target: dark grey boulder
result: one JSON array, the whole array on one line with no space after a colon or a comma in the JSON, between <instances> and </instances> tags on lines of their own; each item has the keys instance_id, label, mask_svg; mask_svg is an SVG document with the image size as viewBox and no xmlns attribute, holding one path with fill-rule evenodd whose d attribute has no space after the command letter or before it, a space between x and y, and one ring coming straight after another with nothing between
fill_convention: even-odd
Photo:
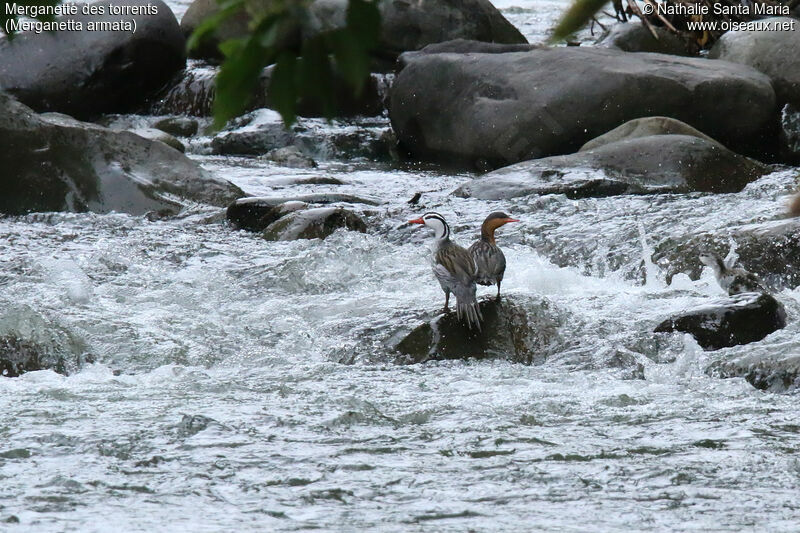
<instances>
[{"instance_id":1,"label":"dark grey boulder","mask_svg":"<svg viewBox=\"0 0 800 533\"><path fill-rule=\"evenodd\" d=\"M779 104L790 103L800 106L800 43L800 22L787 17L772 17L759 22L783 24L793 24L794 30L750 30L730 31L722 35L709 52L710 58L734 62L750 66L767 75L772 82Z\"/></svg>"},{"instance_id":2,"label":"dark grey boulder","mask_svg":"<svg viewBox=\"0 0 800 533\"><path fill-rule=\"evenodd\" d=\"M786 326L786 313L783 305L772 296L764 293L744 293L716 300L693 309L685 311L664 321L655 328L655 333L678 331L691 334L704 350L715 350L759 341L768 335Z\"/></svg>"},{"instance_id":3,"label":"dark grey boulder","mask_svg":"<svg viewBox=\"0 0 800 533\"><path fill-rule=\"evenodd\" d=\"M800 386L800 355L775 355L765 356L761 354L751 354L729 360L719 361L713 364L707 369L707 373L713 376L724 378L742 377L758 389L774 392L782 392Z\"/></svg>"},{"instance_id":4,"label":"dark grey boulder","mask_svg":"<svg viewBox=\"0 0 800 533\"><path fill-rule=\"evenodd\" d=\"M608 49L563 47L559 48L536 48L522 52L496 53L425 53L413 55L397 76L390 93L390 118L401 145L418 158L452 160L469 165L483 159L496 166L552 155L573 152L589 140L635 118L654 116L668 116L681 120L729 146L739 143L753 145L774 118L774 93L768 77L750 67L727 62L644 53L634 54Z\"/></svg>"},{"instance_id":5,"label":"dark grey boulder","mask_svg":"<svg viewBox=\"0 0 800 533\"><path fill-rule=\"evenodd\" d=\"M668 117L660 117L656 116L636 119L627 122L593 139L582 146L579 151L586 151L619 141L656 135L686 135L701 138L711 143L718 144L715 140L689 125L681 121Z\"/></svg>"},{"instance_id":6,"label":"dark grey boulder","mask_svg":"<svg viewBox=\"0 0 800 533\"><path fill-rule=\"evenodd\" d=\"M717 230L700 232L682 237L666 239L656 244L652 260L667 276L668 283L677 273L684 273L693 279L698 279L703 267L698 258L699 254L705 251L715 251L724 256L731 245L731 241L735 242L740 266L757 275L772 288L793 288L800 285L800 219L782 219L722 228Z\"/></svg>"},{"instance_id":7,"label":"dark grey boulder","mask_svg":"<svg viewBox=\"0 0 800 533\"><path fill-rule=\"evenodd\" d=\"M22 102L38 111L58 111L80 118L90 118L103 113L127 112L135 109L162 89L185 64L185 44L176 19L169 7L160 0L115 0L112 4L123 6L154 6L159 12L155 15L138 15L121 17L117 15L89 16L79 15L69 18L83 24L84 31L26 32L16 36L12 41L0 39L0 88L14 95ZM136 31L86 31L88 22L116 22L121 18L136 21ZM110 2L105 0L91 5L108 8Z\"/></svg>"},{"instance_id":8,"label":"dark grey boulder","mask_svg":"<svg viewBox=\"0 0 800 533\"><path fill-rule=\"evenodd\" d=\"M673 33L663 27L653 27L659 39L655 38L648 28L638 21L633 22L616 24L604 38L597 45L601 47L613 48L628 52L646 52L682 56L697 56L697 45L681 36Z\"/></svg>"},{"instance_id":9,"label":"dark grey boulder","mask_svg":"<svg viewBox=\"0 0 800 533\"><path fill-rule=\"evenodd\" d=\"M90 211L103 213L113 211L138 215L153 211L173 214L193 202L215 205L226 205L245 194L237 187L215 177L178 151L159 142L152 141L126 131L113 130L58 115L41 116L0 91L0 188L0 213L15 215L40 211Z\"/></svg>"},{"instance_id":10,"label":"dark grey boulder","mask_svg":"<svg viewBox=\"0 0 800 533\"><path fill-rule=\"evenodd\" d=\"M504 199L535 194L563 194L570 198L598 197L622 194L673 193L694 191L711 192L737 192L769 171L769 167L734 153L714 142L688 135L654 135L623 140L573 154L526 161L491 172L460 187L455 193L460 196L491 200Z\"/></svg>"},{"instance_id":11,"label":"dark grey boulder","mask_svg":"<svg viewBox=\"0 0 800 533\"><path fill-rule=\"evenodd\" d=\"M338 229L344 229L352 231L366 232L366 224L361 217L351 211L341 207L320 207L310 209L294 211L278 219L267 227L262 234L266 240L279 241L302 239L324 239Z\"/></svg>"},{"instance_id":12,"label":"dark grey boulder","mask_svg":"<svg viewBox=\"0 0 800 533\"><path fill-rule=\"evenodd\" d=\"M178 116L161 119L154 123L153 127L171 135L178 137L190 137L195 135L198 131L199 125L197 120L189 117L184 117Z\"/></svg>"},{"instance_id":13,"label":"dark grey boulder","mask_svg":"<svg viewBox=\"0 0 800 533\"><path fill-rule=\"evenodd\" d=\"M418 363L431 360L481 358L498 358L526 364L542 363L558 339L559 318L550 302L544 299L520 300L507 296L499 301L493 299L480 301L479 304L483 318L480 331L468 328L457 316L455 312L441 314L418 325L410 331L401 331L387 341L388 347L401 355L401 362Z\"/></svg>"}]
</instances>

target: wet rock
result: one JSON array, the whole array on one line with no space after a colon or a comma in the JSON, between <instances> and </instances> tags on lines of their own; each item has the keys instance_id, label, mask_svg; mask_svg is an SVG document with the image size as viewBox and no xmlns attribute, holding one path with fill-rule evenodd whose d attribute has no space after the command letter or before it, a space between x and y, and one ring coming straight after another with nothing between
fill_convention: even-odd
<instances>
[{"instance_id":1,"label":"wet rock","mask_svg":"<svg viewBox=\"0 0 800 533\"><path fill-rule=\"evenodd\" d=\"M415 54L398 75L390 92L390 118L401 145L418 158L445 159L470 164L482 158L497 166L552 155L572 152L591 139L632 119L657 115L678 118L727 145L735 146L737 142L752 147L774 117L774 94L768 78L751 67L727 62L653 54L633 54L610 49L565 47L561 48L535 48L525 52L456 54L452 53Z\"/></svg>"},{"instance_id":2,"label":"wet rock","mask_svg":"<svg viewBox=\"0 0 800 533\"><path fill-rule=\"evenodd\" d=\"M65 374L63 360L49 358L45 349L33 343L11 336L0 337L0 376L9 377L17 377L23 373L51 368L60 373Z\"/></svg>"},{"instance_id":3,"label":"wet rock","mask_svg":"<svg viewBox=\"0 0 800 533\"><path fill-rule=\"evenodd\" d=\"M197 120L187 117L176 116L162 119L154 123L154 128L177 137L190 137L198 133L199 125Z\"/></svg>"},{"instance_id":4,"label":"wet rock","mask_svg":"<svg viewBox=\"0 0 800 533\"><path fill-rule=\"evenodd\" d=\"M185 147L183 143L173 136L161 130L153 128L138 128L130 131L133 133L148 140L161 142L181 152L185 152Z\"/></svg>"},{"instance_id":5,"label":"wet rock","mask_svg":"<svg viewBox=\"0 0 800 533\"><path fill-rule=\"evenodd\" d=\"M753 355L747 355L730 360L717 362L707 368L707 373L717 377L725 378L742 377L758 389L776 392L780 392L800 386L800 356L794 355L773 356Z\"/></svg>"},{"instance_id":6,"label":"wet rock","mask_svg":"<svg viewBox=\"0 0 800 533\"><path fill-rule=\"evenodd\" d=\"M783 107L781 114L781 130L780 134L781 150L781 156L784 161L800 164L800 106L796 106L788 104Z\"/></svg>"},{"instance_id":7,"label":"wet rock","mask_svg":"<svg viewBox=\"0 0 800 533\"><path fill-rule=\"evenodd\" d=\"M252 197L238 200L229 206L226 213L226 217L236 228L259 232L265 230L268 226L286 214L309 207L307 203L299 201L274 202L267 198Z\"/></svg>"},{"instance_id":8,"label":"wet rock","mask_svg":"<svg viewBox=\"0 0 800 533\"><path fill-rule=\"evenodd\" d=\"M768 286L778 288L793 288L800 285L800 219L782 219L717 229L713 231L701 232L683 237L665 239L656 245L652 260L666 274L668 283L677 273L684 273L693 279L698 279L703 267L698 258L699 254L705 251L716 251L724 256L733 241L742 267L760 277Z\"/></svg>"},{"instance_id":9,"label":"wet rock","mask_svg":"<svg viewBox=\"0 0 800 533\"><path fill-rule=\"evenodd\" d=\"M263 236L266 240L279 241L302 239L324 239L338 229L342 228L352 231L366 232L366 224L361 217L350 211L341 207L322 207L292 212L269 225L263 232Z\"/></svg>"},{"instance_id":10,"label":"wet rock","mask_svg":"<svg viewBox=\"0 0 800 533\"><path fill-rule=\"evenodd\" d=\"M92 357L87 354L85 343L59 324L27 306L20 306L8 301L2 301L0 307L0 376L15 377L27 372L48 369L64 374L74 371L84 362L91 362Z\"/></svg>"},{"instance_id":11,"label":"wet rock","mask_svg":"<svg viewBox=\"0 0 800 533\"><path fill-rule=\"evenodd\" d=\"M274 149L268 152L264 157L282 166L293 168L313 168L317 167L316 162L310 157L302 153L300 149L295 146L288 146L282 148Z\"/></svg>"},{"instance_id":12,"label":"wet rock","mask_svg":"<svg viewBox=\"0 0 800 533\"><path fill-rule=\"evenodd\" d=\"M109 14L102 16L77 15L69 19L83 23L84 31L24 32L10 41L6 39L0 40L0 88L16 96L19 100L38 111L58 111L80 118L90 118L103 113L126 112L133 110L155 94L185 65L184 40L175 17L169 7L160 0L114 0L114 5L131 6L153 5L159 12L155 15L132 15L124 18L136 21L136 31L85 31L89 22L117 22L121 17ZM108 7L110 2L105 0L92 5Z\"/></svg>"},{"instance_id":13,"label":"wet rock","mask_svg":"<svg viewBox=\"0 0 800 533\"><path fill-rule=\"evenodd\" d=\"M795 52L800 49L800 23L794 20L794 30L750 30L730 31L722 35L709 52L709 58L718 59L751 66L769 77L774 88L778 104L791 103L800 106L800 54ZM783 17L773 17L760 21L781 24L791 24L792 19Z\"/></svg>"},{"instance_id":14,"label":"wet rock","mask_svg":"<svg viewBox=\"0 0 800 533\"><path fill-rule=\"evenodd\" d=\"M743 293L726 298L715 300L694 309L688 310L666 320L655 328L654 332L669 332L678 331L691 334L704 350L714 350L759 341L771 333L786 326L786 313L783 305L772 296L764 293Z\"/></svg>"},{"instance_id":15,"label":"wet rock","mask_svg":"<svg viewBox=\"0 0 800 533\"><path fill-rule=\"evenodd\" d=\"M639 22L616 24L612 29L598 44L598 46L617 49L628 52L646 52L682 56L693 56L697 55L696 45L662 27L654 27L659 39L654 38L649 29Z\"/></svg>"},{"instance_id":16,"label":"wet rock","mask_svg":"<svg viewBox=\"0 0 800 533\"><path fill-rule=\"evenodd\" d=\"M579 151L586 151L619 141L656 135L687 135L703 139L714 144L719 144L715 140L689 125L681 121L668 117L646 117L629 121L608 132L593 139L582 146Z\"/></svg>"},{"instance_id":17,"label":"wet rock","mask_svg":"<svg viewBox=\"0 0 800 533\"><path fill-rule=\"evenodd\" d=\"M453 312L438 316L417 326L410 332L400 332L387 342L389 347L403 355L405 362L418 363L430 360L478 358L500 358L526 364L537 364L543 361L548 350L557 340L559 323L550 303L543 299L522 302L506 296L498 302L493 299L479 302L483 319L481 331L471 330Z\"/></svg>"},{"instance_id":18,"label":"wet rock","mask_svg":"<svg viewBox=\"0 0 800 533\"><path fill-rule=\"evenodd\" d=\"M259 155L264 154L274 149L286 147L292 145L295 139L293 132L285 127L278 113L267 109L261 109L236 119L232 122L212 140L211 146L213 154L226 155Z\"/></svg>"},{"instance_id":19,"label":"wet rock","mask_svg":"<svg viewBox=\"0 0 800 533\"><path fill-rule=\"evenodd\" d=\"M40 211L90 211L104 213L114 211L138 215L153 211L175 213L191 202L225 206L244 194L238 187L215 177L182 154L166 145L143 138L130 132L112 130L59 115L41 116L0 92L0 169L0 213L16 215Z\"/></svg>"},{"instance_id":20,"label":"wet rock","mask_svg":"<svg viewBox=\"0 0 800 533\"><path fill-rule=\"evenodd\" d=\"M208 116L212 114L215 91L214 85L218 67L198 62L192 61L187 69L171 84L171 88L157 101L151 106L149 112L156 115L170 114L200 116ZM366 116L381 115L385 111L384 96L387 82L384 74L371 74L359 96L355 96L350 87L336 76L333 81L333 87L335 106L335 115L339 117ZM273 67L267 67L259 78L251 99L247 104L245 111L252 111L271 106L269 88ZM296 113L302 117L325 117L325 111L319 103L301 99L297 104Z\"/></svg>"},{"instance_id":21,"label":"wet rock","mask_svg":"<svg viewBox=\"0 0 800 533\"><path fill-rule=\"evenodd\" d=\"M462 186L455 191L455 195L490 200L505 199L536 194L563 194L570 198L598 197L622 194L671 193L696 191L709 192L738 192L751 182L769 172L769 167L730 151L718 144L701 138L685 135L654 135L618 141L566 156L556 156L519 163L491 172Z\"/></svg>"},{"instance_id":22,"label":"wet rock","mask_svg":"<svg viewBox=\"0 0 800 533\"><path fill-rule=\"evenodd\" d=\"M487 0L461 0L457 2L446 0L396 0L377 4L381 14L381 41L375 54L380 57L394 57L404 51L420 49L428 44L462 38L480 41L503 43L526 43L525 37ZM300 41L326 30L344 27L346 19L348 0L317 0L309 6L309 18L302 28L283 37L287 45L298 45ZM244 13L225 24L197 50L192 52L193 57L219 58L218 43L227 39L241 37L247 33L250 17ZM219 8L214 0L194 0L181 21L181 28L187 36L206 18L218 12Z\"/></svg>"}]
</instances>

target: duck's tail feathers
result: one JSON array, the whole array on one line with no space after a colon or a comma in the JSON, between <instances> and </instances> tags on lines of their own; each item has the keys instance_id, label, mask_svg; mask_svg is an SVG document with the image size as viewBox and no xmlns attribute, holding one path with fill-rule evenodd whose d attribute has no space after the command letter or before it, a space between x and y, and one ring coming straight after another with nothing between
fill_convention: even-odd
<instances>
[{"instance_id":1,"label":"duck's tail feathers","mask_svg":"<svg viewBox=\"0 0 800 533\"><path fill-rule=\"evenodd\" d=\"M456 294L457 300L456 309L459 320L465 319L469 329L473 329L473 325L479 331L481 331L481 327L480 323L483 319L478 302L477 303L474 284L470 293L468 292L460 298Z\"/></svg>"}]
</instances>

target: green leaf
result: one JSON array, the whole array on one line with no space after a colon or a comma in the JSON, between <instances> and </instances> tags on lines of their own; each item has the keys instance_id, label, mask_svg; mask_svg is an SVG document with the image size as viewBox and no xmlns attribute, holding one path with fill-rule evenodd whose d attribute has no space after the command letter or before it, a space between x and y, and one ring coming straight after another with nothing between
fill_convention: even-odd
<instances>
[{"instance_id":1,"label":"green leaf","mask_svg":"<svg viewBox=\"0 0 800 533\"><path fill-rule=\"evenodd\" d=\"M219 3L219 11L203 20L197 27L187 41L186 50L191 50L197 48L208 35L213 34L220 25L226 20L244 8L245 4L245 0L224 0Z\"/></svg>"},{"instance_id":2,"label":"green leaf","mask_svg":"<svg viewBox=\"0 0 800 533\"><path fill-rule=\"evenodd\" d=\"M585 26L602 8L609 0L575 0L569 8L564 14L555 28L549 42L555 42L563 40L570 36Z\"/></svg>"},{"instance_id":3,"label":"green leaf","mask_svg":"<svg viewBox=\"0 0 800 533\"><path fill-rule=\"evenodd\" d=\"M328 41L336 62L337 71L342 77L354 90L357 94L361 93L365 82L370 72L370 58L367 50L362 47L356 35L349 31L337 31L330 35Z\"/></svg>"},{"instance_id":4,"label":"green leaf","mask_svg":"<svg viewBox=\"0 0 800 533\"><path fill-rule=\"evenodd\" d=\"M299 61L299 86L301 90L301 96L317 103L321 106L323 113L328 119L334 116L333 73L328 52L323 34L305 41Z\"/></svg>"},{"instance_id":5,"label":"green leaf","mask_svg":"<svg viewBox=\"0 0 800 533\"><path fill-rule=\"evenodd\" d=\"M227 41L221 46L228 54L216 78L216 91L213 108L214 122L214 128L222 128L227 121L241 113L252 99L262 70L270 62L271 56L258 44L258 39L252 36L244 40Z\"/></svg>"},{"instance_id":6,"label":"green leaf","mask_svg":"<svg viewBox=\"0 0 800 533\"><path fill-rule=\"evenodd\" d=\"M269 103L280 114L285 125L290 126L296 119L296 102L298 93L297 84L297 61L295 55L289 52L285 52L280 55L271 75L269 87Z\"/></svg>"},{"instance_id":7,"label":"green leaf","mask_svg":"<svg viewBox=\"0 0 800 533\"><path fill-rule=\"evenodd\" d=\"M377 1L363 0L349 0L346 18L347 24L347 28L352 34L366 50L371 50L377 47L380 41L381 29L381 17Z\"/></svg>"}]
</instances>

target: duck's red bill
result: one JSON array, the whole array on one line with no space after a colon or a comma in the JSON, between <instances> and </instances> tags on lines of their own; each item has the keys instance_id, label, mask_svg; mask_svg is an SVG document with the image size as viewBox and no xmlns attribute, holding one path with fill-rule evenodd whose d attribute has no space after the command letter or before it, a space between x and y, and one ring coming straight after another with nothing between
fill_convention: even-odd
<instances>
[{"instance_id":1,"label":"duck's red bill","mask_svg":"<svg viewBox=\"0 0 800 533\"><path fill-rule=\"evenodd\" d=\"M408 221L409 224L424 224L424 220L421 218L417 218L419 219L416 219Z\"/></svg>"}]
</instances>

